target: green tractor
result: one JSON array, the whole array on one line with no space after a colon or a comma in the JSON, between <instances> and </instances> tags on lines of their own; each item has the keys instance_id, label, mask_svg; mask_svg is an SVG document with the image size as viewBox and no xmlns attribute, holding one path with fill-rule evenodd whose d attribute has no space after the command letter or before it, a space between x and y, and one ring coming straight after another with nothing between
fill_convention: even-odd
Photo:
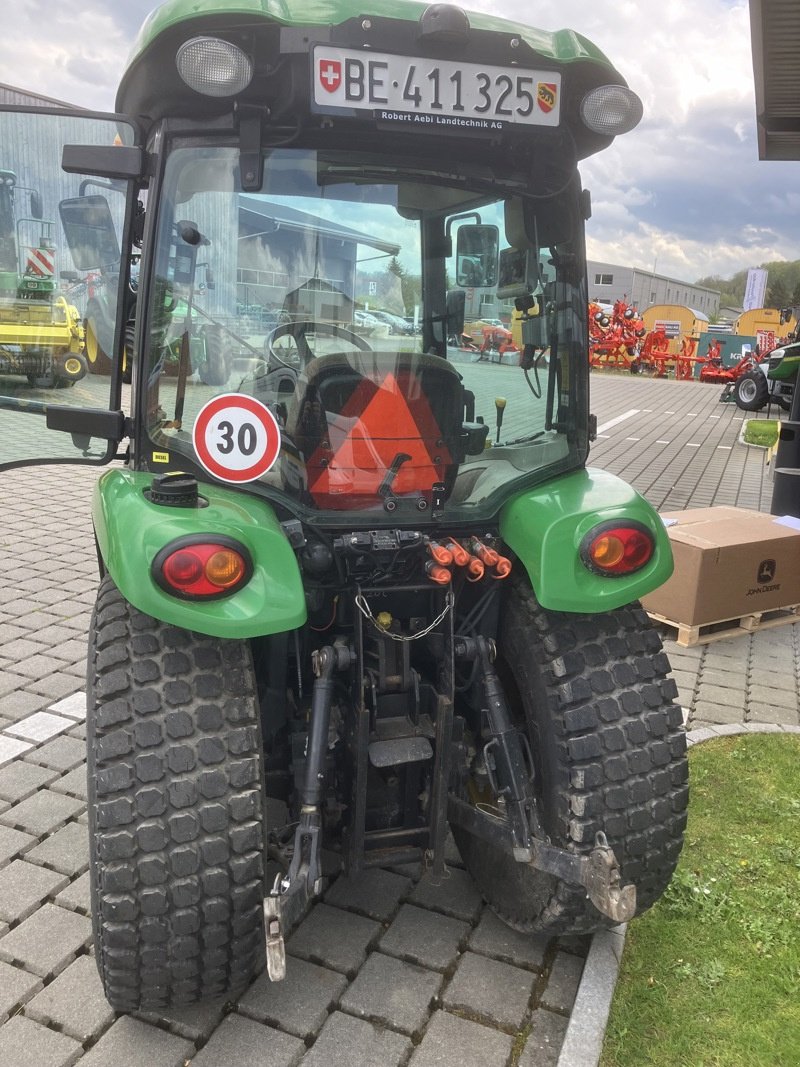
<instances>
[{"instance_id":1,"label":"green tractor","mask_svg":"<svg viewBox=\"0 0 800 1067\"><path fill-rule=\"evenodd\" d=\"M748 362L723 394L731 392L738 407L747 411L757 411L773 404L783 411L790 412L800 361L800 339L797 329L788 336L787 342L767 353L761 360ZM797 317L800 308L790 307L781 310L781 325Z\"/></svg>"},{"instance_id":2,"label":"green tractor","mask_svg":"<svg viewBox=\"0 0 800 1067\"><path fill-rule=\"evenodd\" d=\"M328 860L350 873L417 861L442 876L449 831L486 902L515 930L545 934L586 933L633 918L663 894L681 852L688 795L684 729L667 658L637 599L660 585L673 570L668 537L654 509L621 480L586 465L596 420L590 415L584 222L591 210L577 164L637 124L642 104L602 53L577 33L543 31L447 5L394 2L266 5L262 0L170 0L145 22L120 85L115 116L0 112L7 144L15 123L38 128L41 161L78 274L117 262L123 310L136 226L141 236L130 406L122 407L122 358L88 381L93 404L32 405L0 395L0 467L38 462L117 463L97 480L92 509L101 576L89 639L87 710L92 907L97 961L108 1000L118 1010L154 1010L242 991L265 963L273 980L285 974L285 938L326 885ZM494 300L522 319L518 366L478 362L447 341L461 334L468 287L464 263L477 263ZM393 308L421 323L417 334L364 337L355 313L370 306ZM225 379L202 374L191 342L200 322L227 357ZM127 315L116 312L113 352L121 352Z\"/></svg>"}]
</instances>

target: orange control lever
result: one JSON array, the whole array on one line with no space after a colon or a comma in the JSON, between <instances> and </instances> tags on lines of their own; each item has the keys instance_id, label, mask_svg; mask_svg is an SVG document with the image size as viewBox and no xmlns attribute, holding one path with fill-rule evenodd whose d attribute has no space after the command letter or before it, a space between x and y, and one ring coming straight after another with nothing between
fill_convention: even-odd
<instances>
[{"instance_id":1,"label":"orange control lever","mask_svg":"<svg viewBox=\"0 0 800 1067\"><path fill-rule=\"evenodd\" d=\"M471 556L467 565L467 581L476 582L483 578L485 572L485 568L483 562L475 556Z\"/></svg>"},{"instance_id":2,"label":"orange control lever","mask_svg":"<svg viewBox=\"0 0 800 1067\"><path fill-rule=\"evenodd\" d=\"M474 537L470 539L469 546L472 553L476 556L488 567L495 567L500 558L497 552L483 544L479 539Z\"/></svg>"},{"instance_id":3,"label":"orange control lever","mask_svg":"<svg viewBox=\"0 0 800 1067\"><path fill-rule=\"evenodd\" d=\"M427 541L427 549L433 560L444 567L452 566L454 558L451 550L435 541Z\"/></svg>"},{"instance_id":4,"label":"orange control lever","mask_svg":"<svg viewBox=\"0 0 800 1067\"><path fill-rule=\"evenodd\" d=\"M493 577L496 579L504 579L510 575L512 568L511 560L506 557L498 556L498 561L495 567L495 571Z\"/></svg>"},{"instance_id":5,"label":"orange control lever","mask_svg":"<svg viewBox=\"0 0 800 1067\"><path fill-rule=\"evenodd\" d=\"M457 566L467 566L470 561L470 553L458 542L452 538L447 538L445 542L446 547L450 552L454 561Z\"/></svg>"},{"instance_id":6,"label":"orange control lever","mask_svg":"<svg viewBox=\"0 0 800 1067\"><path fill-rule=\"evenodd\" d=\"M451 573L447 568L437 563L433 560L428 560L425 565L425 571L430 580L440 585L449 584L452 578Z\"/></svg>"}]
</instances>

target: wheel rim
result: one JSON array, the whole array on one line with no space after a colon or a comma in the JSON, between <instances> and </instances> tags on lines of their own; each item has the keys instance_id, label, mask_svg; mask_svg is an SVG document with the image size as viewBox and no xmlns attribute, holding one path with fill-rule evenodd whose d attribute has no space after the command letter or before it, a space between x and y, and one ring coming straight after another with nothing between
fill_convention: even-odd
<instances>
[{"instance_id":1,"label":"wheel rim","mask_svg":"<svg viewBox=\"0 0 800 1067\"><path fill-rule=\"evenodd\" d=\"M751 403L756 399L757 393L756 382L752 379L745 379L740 384L739 391L739 395L742 400L747 403Z\"/></svg>"},{"instance_id":2,"label":"wheel rim","mask_svg":"<svg viewBox=\"0 0 800 1067\"><path fill-rule=\"evenodd\" d=\"M85 351L86 357L91 366L97 362L98 350L97 339L93 322L87 321L85 328Z\"/></svg>"},{"instance_id":3,"label":"wheel rim","mask_svg":"<svg viewBox=\"0 0 800 1067\"><path fill-rule=\"evenodd\" d=\"M79 375L82 369L81 361L74 357L70 357L65 360L63 365L65 373L71 376L75 376Z\"/></svg>"}]
</instances>

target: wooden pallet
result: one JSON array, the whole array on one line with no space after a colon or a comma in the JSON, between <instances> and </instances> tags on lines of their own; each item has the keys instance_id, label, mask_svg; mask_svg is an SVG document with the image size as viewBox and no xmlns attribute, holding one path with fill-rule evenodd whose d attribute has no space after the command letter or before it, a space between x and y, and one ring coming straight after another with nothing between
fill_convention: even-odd
<instances>
[{"instance_id":1,"label":"wooden pallet","mask_svg":"<svg viewBox=\"0 0 800 1067\"><path fill-rule=\"evenodd\" d=\"M795 622L800 620L800 605L792 605L782 608L749 614L730 619L716 621L701 625L690 625L674 621L656 613L648 612L649 617L656 623L677 630L676 644L683 647L691 647L769 629Z\"/></svg>"}]
</instances>

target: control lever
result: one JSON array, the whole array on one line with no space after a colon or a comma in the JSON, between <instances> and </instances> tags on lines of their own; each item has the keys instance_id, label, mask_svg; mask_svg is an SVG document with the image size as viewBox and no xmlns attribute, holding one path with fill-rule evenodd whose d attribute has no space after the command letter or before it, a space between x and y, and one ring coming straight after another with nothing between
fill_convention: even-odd
<instances>
[{"instance_id":1,"label":"control lever","mask_svg":"<svg viewBox=\"0 0 800 1067\"><path fill-rule=\"evenodd\" d=\"M494 402L496 410L496 443L499 444L500 440L500 434L503 421L504 411L506 407L507 401L505 397L496 397Z\"/></svg>"}]
</instances>

